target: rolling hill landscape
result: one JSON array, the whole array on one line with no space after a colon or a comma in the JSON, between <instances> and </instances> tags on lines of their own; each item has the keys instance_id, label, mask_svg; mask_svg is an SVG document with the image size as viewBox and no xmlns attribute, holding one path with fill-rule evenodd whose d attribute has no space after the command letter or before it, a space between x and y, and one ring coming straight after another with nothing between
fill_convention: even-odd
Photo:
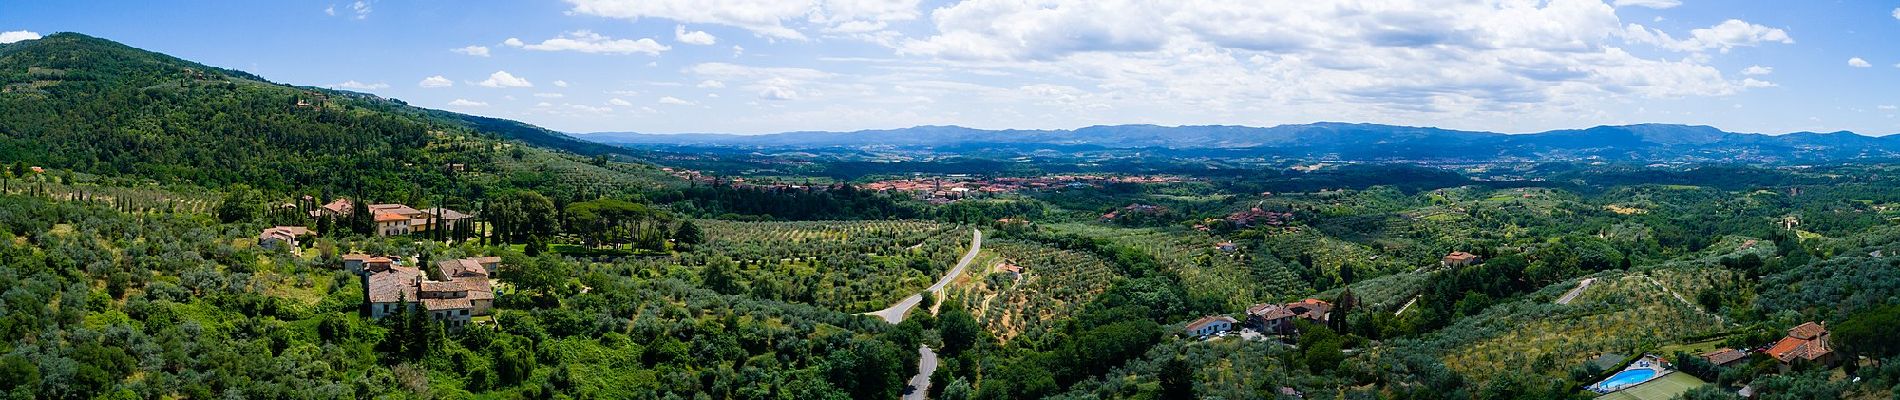
<instances>
[{"instance_id":1,"label":"rolling hill landscape","mask_svg":"<svg viewBox=\"0 0 1900 400\"><path fill-rule=\"evenodd\" d=\"M1277 20L1195 24L1249 11L1187 1L1125 11L1172 39L1094 32L1105 19L1058 15L1126 5L1112 2L1038 8L1026 18L993 1L974 14L957 1L927 13L915 3L789 5L575 0L554 5L501 3L501 18L470 8L365 1L300 11L305 17L231 19L259 33L210 44L124 36L176 54L258 55L253 70L308 77L275 61L358 55L367 70L419 75L414 86L374 79L305 87L75 32L0 31L0 397L12 399L1393 399L1900 399L1900 258L1900 138L1847 132L1737 133L1700 125L1640 124L1510 133L1367 123L1166 126L1129 124L1046 130L978 129L947 125L818 132L801 117L880 125L925 110L1010 121L964 99L1040 111L1056 122L1111 108L1081 102L1143 100L1164 116L1163 96L1211 89L1183 79L1156 93L1136 78L1209 70L1246 72L1219 85L1247 86L1314 61L1302 84L1407 67L1333 56L1377 53L1448 74L1400 74L1439 87L1351 88L1348 102L1429 92L1451 107L1504 91L1516 103L1578 92L1610 97L1694 79L1697 67L1610 88L1612 66L1550 66L1564 54L1587 54L1656 70L1703 64L1794 40L1741 20L1685 35L1611 22L1614 32L1555 39L1552 21L1479 41L1529 14L1494 15L1480 24L1422 10L1401 13L1348 2L1317 2L1337 14L1286 5L1274 11L1338 27L1297 41L1230 41L1312 28ZM1745 102L1749 90L1797 89L1801 67L1755 68L1699 82L1725 101ZM1662 13L1699 4L1582 1L1495 5L1525 12L1621 12ZM643 118L629 130L700 123L712 130L785 120L785 134L614 133L623 118ZM543 40L498 23L545 16L577 28ZM23 15L49 18L78 13L73 4L9 4L0 29ZM959 68L986 79L1046 79L1001 90L943 78ZM1604 36L1681 55L1662 63L1597 42ZM907 38L908 29L955 30L974 19L1001 30ZM1424 56L1486 60L1515 55L1505 73ZM381 20L392 14L431 35L396 36ZM1642 104L1715 101L1671 91ZM769 67L751 65L810 53L824 57ZM1437 112L1539 111L1516 105ZM261 17L276 4L237 4ZM1287 85L1276 97L1326 88ZM315 35L282 35L260 23Z\"/></svg>"}]
</instances>

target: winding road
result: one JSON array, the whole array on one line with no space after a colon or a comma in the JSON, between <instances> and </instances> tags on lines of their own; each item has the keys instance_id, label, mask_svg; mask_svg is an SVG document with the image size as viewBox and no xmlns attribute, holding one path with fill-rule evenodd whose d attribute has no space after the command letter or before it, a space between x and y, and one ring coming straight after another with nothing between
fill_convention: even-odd
<instances>
[{"instance_id":1,"label":"winding road","mask_svg":"<svg viewBox=\"0 0 1900 400\"><path fill-rule=\"evenodd\" d=\"M982 242L982 234L980 230L973 230L973 237L969 249L957 264L924 292L909 296L888 308L867 314L876 316L892 324L900 323L909 311L917 306L925 294L937 295L946 286L964 272L980 251ZM934 350L925 345L919 347L919 373L908 380L908 386L902 396L902 400L925 400L928 392L929 378L938 366L938 359Z\"/></svg>"},{"instance_id":2,"label":"winding road","mask_svg":"<svg viewBox=\"0 0 1900 400\"><path fill-rule=\"evenodd\" d=\"M867 314L879 317L892 324L900 323L906 314L920 303L924 293L936 294L956 278L962 274L980 251L983 236L980 230L973 230L973 237L970 248L957 264L924 292L912 295L885 309L873 312Z\"/></svg>"}]
</instances>

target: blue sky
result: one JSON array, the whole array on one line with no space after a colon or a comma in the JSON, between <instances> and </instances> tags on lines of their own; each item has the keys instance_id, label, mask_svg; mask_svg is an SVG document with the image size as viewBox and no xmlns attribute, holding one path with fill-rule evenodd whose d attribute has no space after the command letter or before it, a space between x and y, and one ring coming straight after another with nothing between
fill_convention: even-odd
<instances>
[{"instance_id":1,"label":"blue sky","mask_svg":"<svg viewBox=\"0 0 1900 400\"><path fill-rule=\"evenodd\" d=\"M281 83L341 88L401 99L419 106L520 120L568 132L622 131L759 133L804 130L846 130L948 124L987 128L1063 128L1122 123L1271 125L1320 121L1366 122L1516 132L1644 122L1706 124L1733 131L1773 133L1848 130L1869 134L1900 133L1900 1L1801 2L1670 0L1167 0L801 0L332 1L72 2L0 0L0 43L71 30L210 64L244 70Z\"/></svg>"}]
</instances>

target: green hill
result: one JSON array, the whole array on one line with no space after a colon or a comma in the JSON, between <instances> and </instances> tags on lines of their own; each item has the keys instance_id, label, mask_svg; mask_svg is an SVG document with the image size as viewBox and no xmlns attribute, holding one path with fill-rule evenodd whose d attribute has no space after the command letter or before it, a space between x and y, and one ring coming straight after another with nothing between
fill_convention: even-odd
<instances>
[{"instance_id":1,"label":"green hill","mask_svg":"<svg viewBox=\"0 0 1900 400\"><path fill-rule=\"evenodd\" d=\"M208 66L82 34L64 33L0 46L0 110L0 160L101 175L144 178L166 183L189 183L215 188L241 183L277 192L412 193L433 189L446 181L511 185L562 185L561 176L584 174L618 186L659 186L670 179L651 166L638 163L623 149L583 141L524 123L413 107L401 101L361 93L277 84L248 73ZM467 176L447 177L450 164L463 164ZM542 190L600 190L589 188L538 187Z\"/></svg>"}]
</instances>

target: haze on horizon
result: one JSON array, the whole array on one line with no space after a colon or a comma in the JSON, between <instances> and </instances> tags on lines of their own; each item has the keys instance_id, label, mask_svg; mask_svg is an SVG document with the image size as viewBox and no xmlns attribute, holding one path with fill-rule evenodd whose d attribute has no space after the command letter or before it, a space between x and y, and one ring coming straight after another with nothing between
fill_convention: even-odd
<instances>
[{"instance_id":1,"label":"haze on horizon","mask_svg":"<svg viewBox=\"0 0 1900 400\"><path fill-rule=\"evenodd\" d=\"M466 5L365 0L218 4L81 4L7 1L0 17L0 43L70 30L215 65L245 70L279 82L375 93L425 107L520 120L567 132L615 131L757 133L953 125L989 129L1059 129L1118 124L1269 126L1320 121L1360 122L1519 133L1610 124L1665 123L1708 125L1736 132L1853 131L1874 136L1900 132L1893 92L1900 88L1900 57L1889 45L1900 38L1900 8L1876 2L1815 3L1791 8L1764 1L1581 0L1225 2L1217 1L949 1L577 0Z\"/></svg>"}]
</instances>

